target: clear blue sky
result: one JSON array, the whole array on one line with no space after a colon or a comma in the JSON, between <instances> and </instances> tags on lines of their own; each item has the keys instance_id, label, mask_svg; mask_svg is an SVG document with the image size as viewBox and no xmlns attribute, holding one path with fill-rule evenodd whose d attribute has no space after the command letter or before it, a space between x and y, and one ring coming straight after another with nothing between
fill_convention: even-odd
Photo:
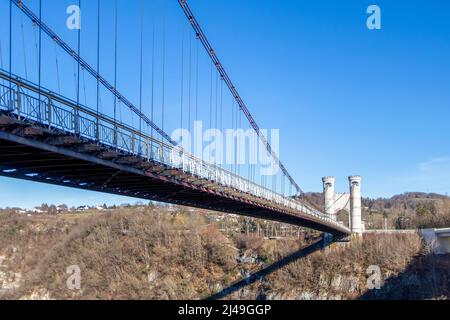
<instances>
[{"instance_id":1,"label":"clear blue sky","mask_svg":"<svg viewBox=\"0 0 450 320\"><path fill-rule=\"evenodd\" d=\"M232 0L222 1L190 0L191 6L232 79L261 127L281 129L281 159L304 191L321 191L321 176L334 175L337 179L337 191L347 191L347 176L357 174L362 176L364 196L374 197L387 196L410 191L450 193L450 45L449 2L444 0L410 1L317 0L313 1L281 0ZM133 200L106 195L0 178L0 207L11 206L31 207L43 202L77 204L121 203ZM119 39L126 48L119 51L121 80L118 87L134 102L138 102L138 83L139 1L121 1L122 24ZM76 1L44 0L44 19L72 45L76 45L76 34L65 29L65 8ZM112 23L113 1L102 0L107 27L103 31L104 74L112 80ZM176 0L168 0L167 33L169 39L178 37L183 19ZM86 43L95 43L95 1L89 1L89 8L83 10L83 25ZM382 11L382 30L371 31L366 28L366 8L371 4L378 4ZM9 1L0 0L1 30L8 30L7 12ZM175 45L168 39L168 60L180 59ZM7 60L7 31L0 35L5 65ZM146 32L150 31L151 19L149 0L146 5ZM177 97L168 97L168 112L176 110ZM94 64L96 51L85 49L86 58ZM48 48L48 70L52 70L53 46ZM147 32L144 52L148 55L150 37ZM28 72L32 74L32 57L28 56ZM73 84L63 83L63 90L72 90ZM162 26L160 11L157 15L157 29ZM31 30L29 54L34 55ZM36 9L37 0L24 1ZM176 72L174 64L169 63L168 72ZM15 56L18 69L23 58ZM146 74L144 80L148 89L150 76ZM88 105L94 97L88 90ZM144 97L144 105L149 103L149 94ZM147 58L143 66L148 67L150 62ZM162 40L157 32L157 42Z\"/></svg>"}]
</instances>

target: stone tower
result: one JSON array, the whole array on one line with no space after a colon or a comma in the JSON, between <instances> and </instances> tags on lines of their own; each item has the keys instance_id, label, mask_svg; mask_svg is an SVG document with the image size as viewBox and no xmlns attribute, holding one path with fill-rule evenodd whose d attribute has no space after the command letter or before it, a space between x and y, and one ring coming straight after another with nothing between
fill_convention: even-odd
<instances>
[{"instance_id":1,"label":"stone tower","mask_svg":"<svg viewBox=\"0 0 450 320\"><path fill-rule=\"evenodd\" d=\"M329 215L332 219L336 220L335 203L335 178L333 177L325 177L322 179L323 183L325 202L325 213Z\"/></svg>"},{"instance_id":2,"label":"stone tower","mask_svg":"<svg viewBox=\"0 0 450 320\"><path fill-rule=\"evenodd\" d=\"M361 236L363 232L361 212L361 176L349 176L350 190L350 217L352 235Z\"/></svg>"}]
</instances>

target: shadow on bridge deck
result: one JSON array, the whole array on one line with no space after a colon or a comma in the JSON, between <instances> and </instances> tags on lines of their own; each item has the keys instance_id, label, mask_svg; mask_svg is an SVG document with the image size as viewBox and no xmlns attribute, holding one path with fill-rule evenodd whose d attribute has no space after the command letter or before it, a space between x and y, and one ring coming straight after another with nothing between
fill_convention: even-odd
<instances>
[{"instance_id":1,"label":"shadow on bridge deck","mask_svg":"<svg viewBox=\"0 0 450 320\"><path fill-rule=\"evenodd\" d=\"M205 299L206 300L215 300L222 299L256 282L261 280L265 277L280 269L284 267L321 249L323 249L323 239L320 239L312 244L299 250L296 252L274 263L251 275L247 278L236 282L219 292Z\"/></svg>"}]
</instances>

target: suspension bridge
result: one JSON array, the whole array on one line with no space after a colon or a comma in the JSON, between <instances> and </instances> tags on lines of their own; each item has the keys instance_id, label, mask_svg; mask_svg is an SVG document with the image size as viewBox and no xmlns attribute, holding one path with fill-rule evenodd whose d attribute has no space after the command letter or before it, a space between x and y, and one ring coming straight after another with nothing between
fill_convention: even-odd
<instances>
[{"instance_id":1,"label":"suspension bridge","mask_svg":"<svg viewBox=\"0 0 450 320\"><path fill-rule=\"evenodd\" d=\"M186 0L171 0L125 1L128 7L132 2L140 19L127 21L123 3L117 0L78 1L78 7L82 13L81 27L71 31L55 17L59 5L43 0L1 0L2 35L0 45L0 175L8 177L213 210L301 226L343 237L352 232L331 216L314 207L301 197L302 191L279 158L277 153L247 107ZM209 129L248 129L256 136L259 154L263 152L277 167L276 173L270 176L261 173L262 164L238 161L246 143L234 145L232 161L224 164L216 157L199 155L185 148L166 132L180 127L190 133L196 121L207 123ZM59 13L66 17L65 2L61 1ZM255 151L249 151L247 157L254 156Z\"/></svg>"}]
</instances>

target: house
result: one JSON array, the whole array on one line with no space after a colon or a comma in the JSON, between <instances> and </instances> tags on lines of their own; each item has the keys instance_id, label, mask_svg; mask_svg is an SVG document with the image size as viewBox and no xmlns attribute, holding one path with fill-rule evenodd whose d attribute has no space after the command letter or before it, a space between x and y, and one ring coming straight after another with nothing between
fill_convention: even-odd
<instances>
[{"instance_id":1,"label":"house","mask_svg":"<svg viewBox=\"0 0 450 320\"><path fill-rule=\"evenodd\" d=\"M60 205L58 206L57 207L57 212L60 213L64 213L69 211L69 207L68 209L67 205Z\"/></svg>"},{"instance_id":2,"label":"house","mask_svg":"<svg viewBox=\"0 0 450 320\"><path fill-rule=\"evenodd\" d=\"M14 208L12 209L14 213L22 215L27 213L27 211L20 208Z\"/></svg>"},{"instance_id":3,"label":"house","mask_svg":"<svg viewBox=\"0 0 450 320\"><path fill-rule=\"evenodd\" d=\"M42 210L40 207L34 207L32 210L33 214L43 214L47 212L47 211Z\"/></svg>"}]
</instances>

